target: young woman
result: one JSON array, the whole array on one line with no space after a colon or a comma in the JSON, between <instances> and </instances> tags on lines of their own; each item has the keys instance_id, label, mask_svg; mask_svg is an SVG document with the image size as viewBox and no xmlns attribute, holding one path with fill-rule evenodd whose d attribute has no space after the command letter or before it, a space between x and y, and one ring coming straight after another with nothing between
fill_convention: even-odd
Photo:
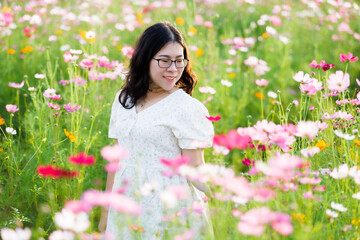
<instances>
[{"instance_id":1,"label":"young woman","mask_svg":"<svg viewBox=\"0 0 360 240\"><path fill-rule=\"evenodd\" d=\"M208 191L204 185L188 182L184 178L177 176L168 177L163 175L163 171L169 169L161 163L160 158L174 159L182 155L190 158L190 164L196 166L204 163L203 154L203 148L211 146L214 130L211 122L205 117L210 115L205 106L197 100L191 97L192 92L197 80L195 75L192 71L187 48L183 38L178 30L169 23L157 23L147 28L143 33L138 41L130 63L130 68L123 86L116 96L112 106L109 130L109 138L117 138L117 143L129 150L130 154L129 158L121 162L121 169L114 174L108 173L106 189L115 191L126 184L125 195L130 197L139 203L142 209L142 214L137 218L129 218L113 209L103 210L99 228L113 234L115 239L162 239L182 233L189 229L198 234L202 231L213 232L207 219L203 198ZM169 208L159 199L159 194L174 185L182 185L186 187L188 193L186 199L179 202L176 208ZM137 233L128 227L135 225L144 231ZM196 211L194 200L202 206L203 211ZM173 220L165 220L166 216ZM198 148L200 142L201 148Z\"/></svg>"}]
</instances>

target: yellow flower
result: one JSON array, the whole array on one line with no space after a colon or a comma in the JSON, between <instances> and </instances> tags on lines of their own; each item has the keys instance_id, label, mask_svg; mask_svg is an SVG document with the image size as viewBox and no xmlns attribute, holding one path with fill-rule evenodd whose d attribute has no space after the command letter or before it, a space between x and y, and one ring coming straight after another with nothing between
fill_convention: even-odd
<instances>
[{"instance_id":1,"label":"yellow flower","mask_svg":"<svg viewBox=\"0 0 360 240\"><path fill-rule=\"evenodd\" d=\"M297 221L301 223L305 223L306 219L306 215L305 215L301 213L292 213L292 219Z\"/></svg>"},{"instance_id":2,"label":"yellow flower","mask_svg":"<svg viewBox=\"0 0 360 240\"><path fill-rule=\"evenodd\" d=\"M266 39L268 38L268 34L266 32L262 34L262 36L265 40Z\"/></svg>"},{"instance_id":3,"label":"yellow flower","mask_svg":"<svg viewBox=\"0 0 360 240\"><path fill-rule=\"evenodd\" d=\"M6 124L5 123L5 122L3 118L2 118L0 114L0 125Z\"/></svg>"},{"instance_id":4,"label":"yellow flower","mask_svg":"<svg viewBox=\"0 0 360 240\"><path fill-rule=\"evenodd\" d=\"M28 141L29 143L33 143L33 139L31 138L29 138Z\"/></svg>"},{"instance_id":5,"label":"yellow flower","mask_svg":"<svg viewBox=\"0 0 360 240\"><path fill-rule=\"evenodd\" d=\"M265 98L264 94L260 92L256 92L255 95L256 98L263 99Z\"/></svg>"},{"instance_id":6,"label":"yellow flower","mask_svg":"<svg viewBox=\"0 0 360 240\"><path fill-rule=\"evenodd\" d=\"M327 147L330 146L323 140L321 140L317 142L315 146L316 148L317 146L320 150L321 151Z\"/></svg>"},{"instance_id":7,"label":"yellow flower","mask_svg":"<svg viewBox=\"0 0 360 240\"><path fill-rule=\"evenodd\" d=\"M195 53L197 57L199 57L203 55L204 53L204 51L200 48L198 48Z\"/></svg>"},{"instance_id":8,"label":"yellow flower","mask_svg":"<svg viewBox=\"0 0 360 240\"><path fill-rule=\"evenodd\" d=\"M188 30L188 32L193 34L194 35L198 34L197 33L197 29L194 27L190 27Z\"/></svg>"},{"instance_id":9,"label":"yellow flower","mask_svg":"<svg viewBox=\"0 0 360 240\"><path fill-rule=\"evenodd\" d=\"M66 135L70 140L70 141L75 142L76 140L76 136L74 136L72 132L67 132L65 128L64 131Z\"/></svg>"},{"instance_id":10,"label":"yellow flower","mask_svg":"<svg viewBox=\"0 0 360 240\"><path fill-rule=\"evenodd\" d=\"M353 219L351 222L352 225L356 226L360 225L360 218L358 219Z\"/></svg>"},{"instance_id":11,"label":"yellow flower","mask_svg":"<svg viewBox=\"0 0 360 240\"><path fill-rule=\"evenodd\" d=\"M122 46L120 45L119 45L115 48L120 51L122 50Z\"/></svg>"},{"instance_id":12,"label":"yellow flower","mask_svg":"<svg viewBox=\"0 0 360 240\"><path fill-rule=\"evenodd\" d=\"M2 12L5 12L3 13L7 12L11 12L11 8L6 6L5 5L2 9Z\"/></svg>"},{"instance_id":13,"label":"yellow flower","mask_svg":"<svg viewBox=\"0 0 360 240\"><path fill-rule=\"evenodd\" d=\"M237 75L233 72L229 73L229 75L230 78L235 78L236 76Z\"/></svg>"},{"instance_id":14,"label":"yellow flower","mask_svg":"<svg viewBox=\"0 0 360 240\"><path fill-rule=\"evenodd\" d=\"M15 54L15 50L11 48L11 50L10 48L7 52L7 54Z\"/></svg>"},{"instance_id":15,"label":"yellow flower","mask_svg":"<svg viewBox=\"0 0 360 240\"><path fill-rule=\"evenodd\" d=\"M175 22L177 23L175 24L182 25L183 25L185 21L184 20L183 18L179 17L177 18L176 18Z\"/></svg>"},{"instance_id":16,"label":"yellow flower","mask_svg":"<svg viewBox=\"0 0 360 240\"><path fill-rule=\"evenodd\" d=\"M56 36L57 35L61 35L62 34L62 30L59 29L55 31Z\"/></svg>"}]
</instances>

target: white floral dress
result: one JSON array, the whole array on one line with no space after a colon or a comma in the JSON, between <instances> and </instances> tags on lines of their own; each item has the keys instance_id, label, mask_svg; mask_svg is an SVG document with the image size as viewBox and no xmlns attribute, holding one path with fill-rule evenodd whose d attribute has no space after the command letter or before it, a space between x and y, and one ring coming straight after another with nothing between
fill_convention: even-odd
<instances>
[{"instance_id":1,"label":"white floral dress","mask_svg":"<svg viewBox=\"0 0 360 240\"><path fill-rule=\"evenodd\" d=\"M176 176L170 178L162 175L163 170L169 170L160 162L160 158L173 159L181 155L181 149L195 149L194 141L201 142L204 147L211 147L214 133L213 124L205 117L210 115L203 104L189 95L181 89L179 89L151 106L137 113L135 107L126 110L120 103L118 99L120 91L116 94L112 107L109 130L109 137L117 139L119 144L130 151L130 158L120 161L121 169L116 172L113 189L115 191L126 185L125 195L133 199L139 203L142 209L142 214L138 217L127 216L110 208L107 224L107 232L111 232L115 239L124 239L128 240L135 239L165 239L184 232L189 228L197 232L210 226L206 215L206 207L202 199L204 194L196 189L183 178ZM181 201L175 209L168 209L157 196L169 186L186 184L189 194L187 200ZM195 200L200 204L205 211L201 212L192 211L192 205ZM140 233L128 228L135 225L143 228L144 232ZM175 223L163 218L173 215L177 212ZM155 190L148 192L144 191L144 184Z\"/></svg>"}]
</instances>

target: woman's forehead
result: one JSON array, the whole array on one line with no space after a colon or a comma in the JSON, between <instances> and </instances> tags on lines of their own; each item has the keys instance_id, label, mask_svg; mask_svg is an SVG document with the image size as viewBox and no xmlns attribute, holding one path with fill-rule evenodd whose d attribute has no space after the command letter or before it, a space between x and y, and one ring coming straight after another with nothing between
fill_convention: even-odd
<instances>
[{"instance_id":1,"label":"woman's forehead","mask_svg":"<svg viewBox=\"0 0 360 240\"><path fill-rule=\"evenodd\" d=\"M182 57L183 55L183 50L184 52L183 46L176 42L171 42L167 44L155 55L158 57Z\"/></svg>"}]
</instances>

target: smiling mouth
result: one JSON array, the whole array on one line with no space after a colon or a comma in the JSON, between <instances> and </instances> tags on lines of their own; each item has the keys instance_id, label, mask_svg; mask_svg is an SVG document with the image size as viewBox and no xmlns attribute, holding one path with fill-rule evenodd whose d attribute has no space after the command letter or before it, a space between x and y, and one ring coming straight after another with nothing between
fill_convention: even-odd
<instances>
[{"instance_id":1,"label":"smiling mouth","mask_svg":"<svg viewBox=\"0 0 360 240\"><path fill-rule=\"evenodd\" d=\"M175 75L174 77L164 77L167 81L172 82L176 79Z\"/></svg>"}]
</instances>

